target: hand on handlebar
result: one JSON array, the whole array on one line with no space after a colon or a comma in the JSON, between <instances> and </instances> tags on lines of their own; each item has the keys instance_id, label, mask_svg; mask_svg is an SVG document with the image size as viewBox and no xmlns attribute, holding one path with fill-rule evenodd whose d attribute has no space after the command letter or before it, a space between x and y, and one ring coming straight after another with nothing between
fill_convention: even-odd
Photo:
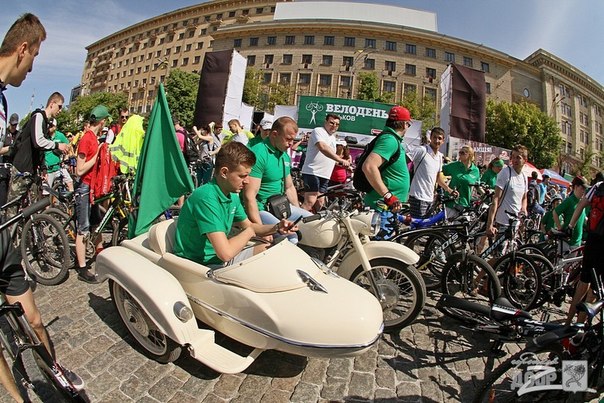
<instances>
[{"instance_id":1,"label":"hand on handlebar","mask_svg":"<svg viewBox=\"0 0 604 403\"><path fill-rule=\"evenodd\" d=\"M488 227L487 227L485 232L488 237L492 237L491 238L496 236L498 231L496 227L492 225Z\"/></svg>"},{"instance_id":2,"label":"hand on handlebar","mask_svg":"<svg viewBox=\"0 0 604 403\"><path fill-rule=\"evenodd\" d=\"M398 212L401 209L402 205L400 201L396 196L392 195L390 197L386 198L384 198L384 202L388 207L389 210L394 213Z\"/></svg>"}]
</instances>

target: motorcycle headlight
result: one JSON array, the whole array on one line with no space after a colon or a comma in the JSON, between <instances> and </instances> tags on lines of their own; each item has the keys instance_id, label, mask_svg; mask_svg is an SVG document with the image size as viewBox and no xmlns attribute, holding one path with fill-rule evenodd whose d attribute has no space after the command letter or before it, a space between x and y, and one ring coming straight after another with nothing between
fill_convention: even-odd
<instances>
[{"instance_id":1,"label":"motorcycle headlight","mask_svg":"<svg viewBox=\"0 0 604 403\"><path fill-rule=\"evenodd\" d=\"M381 228L381 214L378 212L374 212L371 221L371 228L372 236L376 236L380 230Z\"/></svg>"}]
</instances>

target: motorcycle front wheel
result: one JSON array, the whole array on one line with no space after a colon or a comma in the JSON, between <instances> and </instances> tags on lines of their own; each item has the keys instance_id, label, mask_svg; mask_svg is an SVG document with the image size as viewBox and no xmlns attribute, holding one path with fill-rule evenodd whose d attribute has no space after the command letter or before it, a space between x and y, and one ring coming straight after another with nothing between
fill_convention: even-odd
<instances>
[{"instance_id":1,"label":"motorcycle front wheel","mask_svg":"<svg viewBox=\"0 0 604 403\"><path fill-rule=\"evenodd\" d=\"M382 297L378 299L382 307L384 318L384 328L385 332L398 330L412 323L420 313L424 306L426 297L426 287L419 273L416 269L397 260L386 258L371 259L370 264L372 268L371 272L366 272L361 265L354 271L350 280L375 295L369 275L373 276Z\"/></svg>"}]
</instances>

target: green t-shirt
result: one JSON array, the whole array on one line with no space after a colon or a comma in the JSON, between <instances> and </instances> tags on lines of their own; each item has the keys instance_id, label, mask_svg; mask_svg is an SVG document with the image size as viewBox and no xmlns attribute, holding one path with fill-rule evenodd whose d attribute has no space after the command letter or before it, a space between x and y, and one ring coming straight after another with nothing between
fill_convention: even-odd
<instances>
[{"instance_id":1,"label":"green t-shirt","mask_svg":"<svg viewBox=\"0 0 604 403\"><path fill-rule=\"evenodd\" d=\"M480 176L479 170L473 162L468 169L461 161L455 161L443 166L443 174L446 176L452 176L448 187L455 189L459 192L459 197L456 201L457 204L468 208L471 204L472 188L468 185L478 183Z\"/></svg>"},{"instance_id":2,"label":"green t-shirt","mask_svg":"<svg viewBox=\"0 0 604 403\"><path fill-rule=\"evenodd\" d=\"M388 190L402 202L407 202L410 185L410 177L405 156L405 150L402 136L399 136L392 128L386 127L382 130L394 135L382 135L376 142L372 152L377 154L383 158L386 163L394 154L398 148L400 151L400 156L396 161L381 171L381 178ZM376 201L382 199L382 195L378 194L374 189L366 194L364 201L365 205L376 209Z\"/></svg>"},{"instance_id":3,"label":"green t-shirt","mask_svg":"<svg viewBox=\"0 0 604 403\"><path fill-rule=\"evenodd\" d=\"M558 205L555 210L562 224L563 229L567 227L572 217L579 200L573 192ZM581 244L583 233L583 228L586 215L584 209L576 223L571 237L568 244L573 247Z\"/></svg>"},{"instance_id":4,"label":"green t-shirt","mask_svg":"<svg viewBox=\"0 0 604 403\"><path fill-rule=\"evenodd\" d=\"M228 197L223 193L214 180L196 189L186 201L181 210L178 220L175 236L174 253L178 256L192 260L203 265L224 263L217 256L215 251L207 236L207 233L222 232L228 235L234 222L244 221L247 217L240 200L238 193L231 193Z\"/></svg>"},{"instance_id":5,"label":"green t-shirt","mask_svg":"<svg viewBox=\"0 0 604 403\"><path fill-rule=\"evenodd\" d=\"M52 151L45 151L45 164L47 168L47 172L50 173L58 171L60 168L60 162L62 161L62 157L56 154ZM65 135L61 132L57 130L54 134L52 140L56 142L62 143L69 144L69 142Z\"/></svg>"},{"instance_id":6,"label":"green t-shirt","mask_svg":"<svg viewBox=\"0 0 604 403\"><path fill-rule=\"evenodd\" d=\"M544 231L547 232L556 226L553 220L553 212L549 209L544 215L542 219L542 223L544 226Z\"/></svg>"},{"instance_id":7,"label":"green t-shirt","mask_svg":"<svg viewBox=\"0 0 604 403\"><path fill-rule=\"evenodd\" d=\"M491 169L487 169L483 174L481 178L481 182L488 186L489 188L494 189L496 184L497 177L497 173L496 173Z\"/></svg>"},{"instance_id":8,"label":"green t-shirt","mask_svg":"<svg viewBox=\"0 0 604 403\"><path fill-rule=\"evenodd\" d=\"M264 140L260 134L258 134L258 135L249 140L248 144L247 142L247 147L251 149L253 146L260 143Z\"/></svg>"},{"instance_id":9,"label":"green t-shirt","mask_svg":"<svg viewBox=\"0 0 604 403\"><path fill-rule=\"evenodd\" d=\"M257 202L259 211L264 211L266 202L268 198L274 195L283 194L285 187L285 178L290 175L291 163L291 159L287 153L277 150L270 142L270 136L263 141L255 145L250 148L256 157L256 164L251 168L250 176L261 179L261 183L257 197Z\"/></svg>"}]
</instances>

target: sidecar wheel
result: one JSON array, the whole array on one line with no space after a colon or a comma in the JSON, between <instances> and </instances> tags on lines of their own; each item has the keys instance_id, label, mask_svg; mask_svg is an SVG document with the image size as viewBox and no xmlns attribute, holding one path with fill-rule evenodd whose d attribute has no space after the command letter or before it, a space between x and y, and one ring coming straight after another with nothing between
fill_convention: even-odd
<instances>
[{"instance_id":1,"label":"sidecar wheel","mask_svg":"<svg viewBox=\"0 0 604 403\"><path fill-rule=\"evenodd\" d=\"M174 361L180 356L182 348L175 342L163 333L161 331L149 317L145 310L141 308L137 301L120 285L110 279L109 284L111 296L122 321L125 325L129 332L137 342L152 358L161 363L168 363Z\"/></svg>"},{"instance_id":2,"label":"sidecar wheel","mask_svg":"<svg viewBox=\"0 0 604 403\"><path fill-rule=\"evenodd\" d=\"M383 310L385 332L398 330L412 323L424 307L426 296L426 287L419 273L416 269L397 260L386 258L378 258L370 261L372 269L371 271L384 298L380 303ZM368 274L360 265L352 274L351 281L372 293L373 292Z\"/></svg>"}]
</instances>

